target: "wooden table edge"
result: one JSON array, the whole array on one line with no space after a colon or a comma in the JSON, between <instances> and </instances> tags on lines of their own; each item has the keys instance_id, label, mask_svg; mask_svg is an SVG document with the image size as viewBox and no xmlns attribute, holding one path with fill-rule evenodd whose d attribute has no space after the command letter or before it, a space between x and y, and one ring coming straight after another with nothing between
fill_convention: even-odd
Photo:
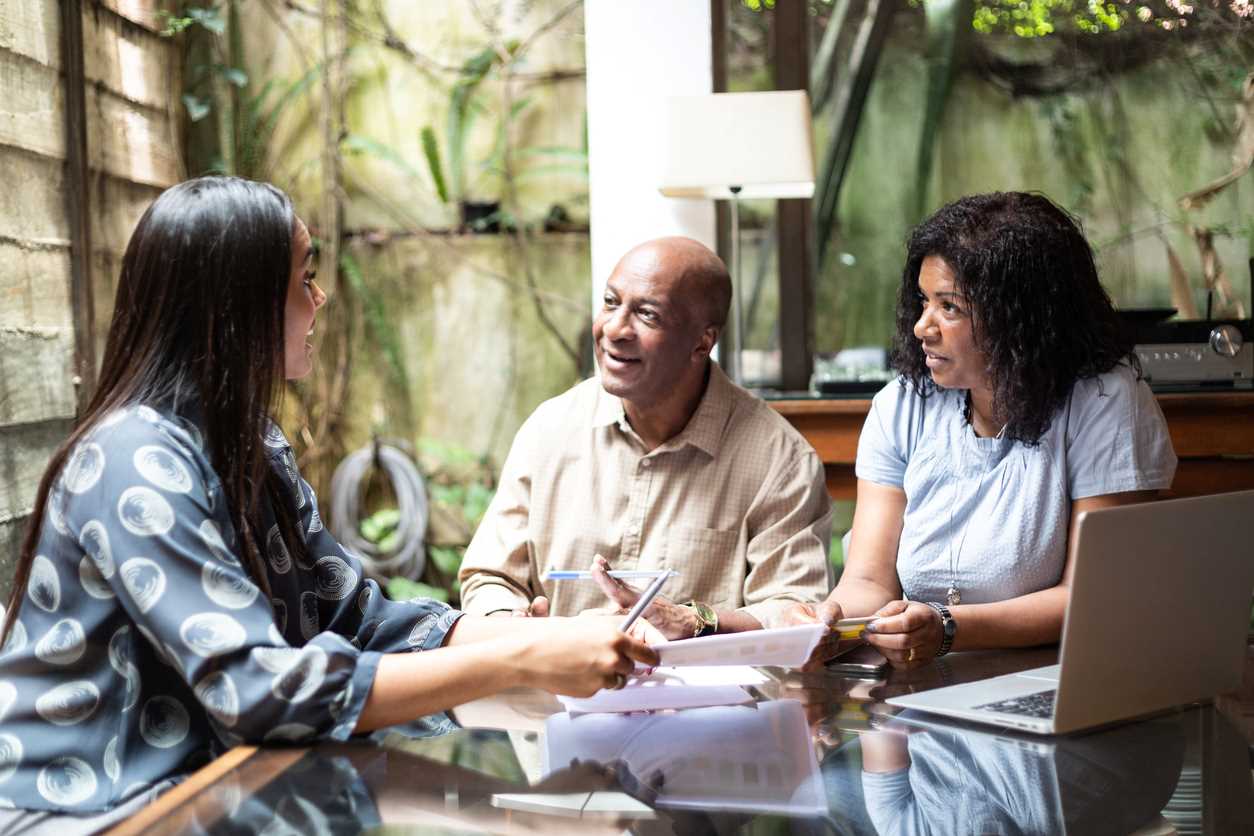
<instances>
[{"instance_id":1,"label":"wooden table edge","mask_svg":"<svg viewBox=\"0 0 1254 836\"><path fill-rule=\"evenodd\" d=\"M128 836L145 833L183 804L188 803L197 795L258 752L258 746L242 745L233 748L192 774L187 779L129 818L107 831L107 836Z\"/></svg>"}]
</instances>

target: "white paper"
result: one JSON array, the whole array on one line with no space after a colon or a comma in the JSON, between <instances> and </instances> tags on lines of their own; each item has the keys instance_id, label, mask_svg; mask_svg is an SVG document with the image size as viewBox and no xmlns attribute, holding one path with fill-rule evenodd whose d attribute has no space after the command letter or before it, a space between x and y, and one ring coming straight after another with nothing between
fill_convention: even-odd
<instances>
[{"instance_id":1,"label":"white paper","mask_svg":"<svg viewBox=\"0 0 1254 836\"><path fill-rule=\"evenodd\" d=\"M558 697L570 714L607 713L622 713L684 709L710 706L748 704L754 700L747 691L737 685L705 686L677 686L626 688L619 690L603 690L588 698Z\"/></svg>"},{"instance_id":2,"label":"white paper","mask_svg":"<svg viewBox=\"0 0 1254 836\"><path fill-rule=\"evenodd\" d=\"M746 665L694 666L683 667L663 666L654 669L648 677L634 677L628 682L646 684L652 681L663 681L670 685L704 686L727 685L754 686L772 682L771 678L754 667Z\"/></svg>"},{"instance_id":3,"label":"white paper","mask_svg":"<svg viewBox=\"0 0 1254 836\"><path fill-rule=\"evenodd\" d=\"M767 676L750 666L691 666L682 668L661 666L650 673L631 677L623 689L615 690L605 689L589 698L557 697L570 713L622 712L653 711L723 705L737 705L752 702L751 696L740 685L760 685L770 681Z\"/></svg>"},{"instance_id":4,"label":"white paper","mask_svg":"<svg viewBox=\"0 0 1254 836\"><path fill-rule=\"evenodd\" d=\"M572 760L601 762L623 761L639 782L658 786L657 807L770 812L801 816L823 815L827 810L827 799L801 703L789 700L775 700L754 705L701 708L675 713L642 715L592 714L581 716L555 714L546 721L544 771L548 774L569 765Z\"/></svg>"},{"instance_id":5,"label":"white paper","mask_svg":"<svg viewBox=\"0 0 1254 836\"><path fill-rule=\"evenodd\" d=\"M821 623L787 628L741 632L659 643L653 646L658 652L663 666L715 666L736 665L798 667L804 665L828 628Z\"/></svg>"}]
</instances>

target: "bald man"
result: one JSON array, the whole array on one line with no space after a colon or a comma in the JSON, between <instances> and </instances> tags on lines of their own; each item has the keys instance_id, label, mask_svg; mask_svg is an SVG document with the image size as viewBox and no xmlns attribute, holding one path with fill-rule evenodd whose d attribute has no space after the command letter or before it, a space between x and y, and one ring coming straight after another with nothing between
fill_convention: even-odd
<instances>
[{"instance_id":1,"label":"bald man","mask_svg":"<svg viewBox=\"0 0 1254 836\"><path fill-rule=\"evenodd\" d=\"M498 491L469 547L459 573L463 608L470 613L509 615L573 615L589 609L628 608L637 598L634 586L608 578L606 570L667 569L678 571L644 615L670 639L779 626L790 603L823 600L828 586L827 560L831 507L820 460L806 441L764 402L733 383L709 357L726 322L732 287L725 265L712 251L690 238L650 240L626 253L609 278L592 328L599 375L540 405L519 430L504 467ZM593 569L595 581L548 581L547 571Z\"/></svg>"}]
</instances>

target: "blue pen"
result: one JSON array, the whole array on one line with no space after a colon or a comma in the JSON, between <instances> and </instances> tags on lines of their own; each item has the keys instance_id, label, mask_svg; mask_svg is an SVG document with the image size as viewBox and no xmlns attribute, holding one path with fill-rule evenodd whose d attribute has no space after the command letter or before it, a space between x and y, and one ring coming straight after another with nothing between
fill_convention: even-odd
<instances>
[{"instance_id":1,"label":"blue pen","mask_svg":"<svg viewBox=\"0 0 1254 836\"><path fill-rule=\"evenodd\" d=\"M607 573L611 578L622 579L654 579L662 575L677 574L670 570L612 570ZM592 573L588 571L561 570L551 570L546 573L546 579L551 581L566 580L592 580Z\"/></svg>"}]
</instances>

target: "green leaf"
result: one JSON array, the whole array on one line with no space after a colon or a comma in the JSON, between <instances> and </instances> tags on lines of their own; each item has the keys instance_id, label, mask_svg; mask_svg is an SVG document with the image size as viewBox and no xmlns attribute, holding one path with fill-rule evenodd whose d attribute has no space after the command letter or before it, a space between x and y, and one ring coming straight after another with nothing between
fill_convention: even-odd
<instances>
[{"instance_id":1,"label":"green leaf","mask_svg":"<svg viewBox=\"0 0 1254 836\"><path fill-rule=\"evenodd\" d=\"M475 115L473 98L480 84L500 57L492 47L486 47L463 63L460 77L450 92L449 112L446 139L452 200L460 200L464 198L466 185L464 169L465 142Z\"/></svg>"},{"instance_id":2,"label":"green leaf","mask_svg":"<svg viewBox=\"0 0 1254 836\"><path fill-rule=\"evenodd\" d=\"M395 536L400 523L400 511L395 508L385 508L360 521L359 528L361 535L366 539L386 551L395 548L398 538ZM391 545L387 542L391 538Z\"/></svg>"},{"instance_id":3,"label":"green leaf","mask_svg":"<svg viewBox=\"0 0 1254 836\"><path fill-rule=\"evenodd\" d=\"M417 177L419 173L415 170L405 158L392 148L370 137L360 134L350 133L341 140L341 148L350 152L370 155L391 163L401 169L410 176Z\"/></svg>"},{"instance_id":4,"label":"green leaf","mask_svg":"<svg viewBox=\"0 0 1254 836\"><path fill-rule=\"evenodd\" d=\"M449 195L443 172L437 140L433 128L429 126L423 126L420 136L423 152L427 165L438 195L442 203L449 204Z\"/></svg>"},{"instance_id":5,"label":"green leaf","mask_svg":"<svg viewBox=\"0 0 1254 836\"><path fill-rule=\"evenodd\" d=\"M189 94L183 94L182 100L188 112L189 119L193 122L198 122L205 118L210 112L211 106L208 100Z\"/></svg>"},{"instance_id":6,"label":"green leaf","mask_svg":"<svg viewBox=\"0 0 1254 836\"><path fill-rule=\"evenodd\" d=\"M443 602L448 602L448 592L421 582L402 577L395 577L388 580L385 591L389 599L405 601L417 598L428 598Z\"/></svg>"},{"instance_id":7,"label":"green leaf","mask_svg":"<svg viewBox=\"0 0 1254 836\"><path fill-rule=\"evenodd\" d=\"M157 12L158 19L162 25L160 35L164 37L172 37L182 32L192 25L194 21L189 17L176 15L164 9L159 9Z\"/></svg>"},{"instance_id":8,"label":"green leaf","mask_svg":"<svg viewBox=\"0 0 1254 836\"><path fill-rule=\"evenodd\" d=\"M451 577L456 575L460 567L463 556L463 549L452 547L429 545L428 554L441 573Z\"/></svg>"},{"instance_id":9,"label":"green leaf","mask_svg":"<svg viewBox=\"0 0 1254 836\"><path fill-rule=\"evenodd\" d=\"M210 7L206 8L192 7L187 10L187 16L192 20L214 34L222 35L226 29L226 22L217 9Z\"/></svg>"},{"instance_id":10,"label":"green leaf","mask_svg":"<svg viewBox=\"0 0 1254 836\"><path fill-rule=\"evenodd\" d=\"M467 522L474 528L481 520L494 496L494 491L479 483L473 483L467 487L463 508L463 513Z\"/></svg>"},{"instance_id":11,"label":"green leaf","mask_svg":"<svg viewBox=\"0 0 1254 836\"><path fill-rule=\"evenodd\" d=\"M248 81L248 77L247 73L240 69L232 67L224 67L221 72L226 81L232 85L241 89L247 86Z\"/></svg>"},{"instance_id":12,"label":"green leaf","mask_svg":"<svg viewBox=\"0 0 1254 836\"><path fill-rule=\"evenodd\" d=\"M465 448L436 439L428 438L423 438L418 441L418 446L421 453L444 463L455 465L470 465L479 461L479 456Z\"/></svg>"}]
</instances>

